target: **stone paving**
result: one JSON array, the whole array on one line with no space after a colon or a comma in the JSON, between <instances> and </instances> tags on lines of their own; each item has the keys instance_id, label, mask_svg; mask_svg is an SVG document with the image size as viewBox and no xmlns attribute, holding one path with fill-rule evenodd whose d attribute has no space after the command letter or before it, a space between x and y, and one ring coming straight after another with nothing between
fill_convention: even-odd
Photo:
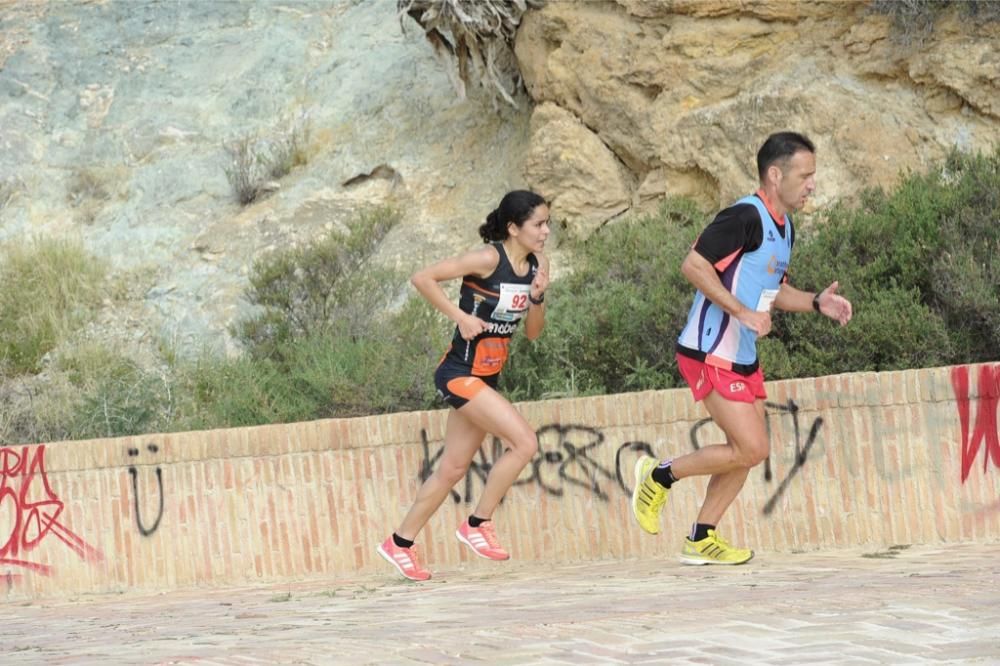
<instances>
[{"instance_id":1,"label":"stone paving","mask_svg":"<svg viewBox=\"0 0 1000 666\"><path fill-rule=\"evenodd\" d=\"M673 561L631 560L551 565L481 562L436 572L434 580L419 585L398 579L388 566L376 575L340 580L315 580L263 587L186 590L157 595L114 595L55 601L10 602L0 607L2 664L436 664L615 664L619 663L778 664L830 664L1000 663L1000 544L980 543L794 554L765 553L741 567L687 567Z\"/></svg>"}]
</instances>

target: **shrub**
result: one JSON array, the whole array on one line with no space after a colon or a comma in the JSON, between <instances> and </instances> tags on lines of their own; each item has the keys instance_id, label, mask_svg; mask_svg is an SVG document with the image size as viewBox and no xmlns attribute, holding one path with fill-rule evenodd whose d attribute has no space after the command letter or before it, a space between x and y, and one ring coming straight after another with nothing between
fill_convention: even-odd
<instances>
[{"instance_id":1,"label":"shrub","mask_svg":"<svg viewBox=\"0 0 1000 666\"><path fill-rule=\"evenodd\" d=\"M368 261L380 241L399 220L398 213L385 207L362 213L348 224L348 233L332 232L305 246L277 252L254 264L247 296L263 312L237 325L235 333L245 346L245 357L234 361L204 358L193 368L185 369L182 384L192 398L183 408L188 426L201 428L297 421L308 419L422 409L431 406L434 395L431 374L444 345L446 327L442 317L422 299L410 298L394 309L406 279L394 271L371 268Z\"/></svg>"},{"instance_id":2,"label":"shrub","mask_svg":"<svg viewBox=\"0 0 1000 666\"><path fill-rule=\"evenodd\" d=\"M117 351L94 343L87 343L58 356L56 366L67 374L69 382L77 391L78 398L72 406L72 412L65 426L69 439L79 439L125 436L156 431L167 408L170 396L163 381L154 374L141 368L136 362Z\"/></svg>"},{"instance_id":3,"label":"shrub","mask_svg":"<svg viewBox=\"0 0 1000 666\"><path fill-rule=\"evenodd\" d=\"M204 428L264 424L424 409L433 406L434 394L431 375L445 339L442 318L423 299L407 300L399 313L370 317L363 332L341 322L283 341L273 355L265 356L248 354L241 359L229 360L205 358L188 370L184 390L193 397L186 408L185 427Z\"/></svg>"},{"instance_id":4,"label":"shrub","mask_svg":"<svg viewBox=\"0 0 1000 666\"><path fill-rule=\"evenodd\" d=\"M1000 250L1000 147L991 155L952 154L940 167L925 175L908 175L891 194L878 189L863 191L855 203L841 203L810 223L799 223L791 273L792 283L802 289L822 289L835 279L854 305L855 319L843 329L826 318L775 312L772 333L758 342L760 357L769 380L869 370L879 371L995 360L1000 344ZM707 220L687 204L672 202L660 214L608 225L576 249L572 275L552 282L545 334L533 343L518 337L503 382L511 397L523 399L672 387L680 384L673 359L675 341L685 320L694 290L678 272L684 256Z\"/></svg>"},{"instance_id":5,"label":"shrub","mask_svg":"<svg viewBox=\"0 0 1000 666\"><path fill-rule=\"evenodd\" d=\"M268 143L267 151L268 155L268 176L273 179L279 179L290 173L293 168L307 164L308 160L308 147L311 129L304 116L284 132L272 138Z\"/></svg>"},{"instance_id":6,"label":"shrub","mask_svg":"<svg viewBox=\"0 0 1000 666\"><path fill-rule=\"evenodd\" d=\"M247 353L235 360L204 356L192 363L173 359L166 372L149 372L117 352L85 346L61 352L55 363L61 377L46 399L26 384L0 384L0 400L18 406L0 412L0 441L34 441L129 434L149 431L253 425L438 407L430 376L453 326L421 297L406 294L404 277L388 270L371 270L368 258L399 216L381 208L350 222L348 233L332 233L305 247L275 253L254 265L248 297L262 312L238 327ZM1000 345L1000 233L1000 148L987 155L954 154L927 175L909 175L890 193L875 188L798 225L791 282L802 289L822 288L836 278L855 308L855 319L845 328L819 316L775 313L773 333L759 342L760 358L770 379L994 361ZM693 290L678 268L710 216L684 201L667 201L657 214L611 223L573 249L572 270L553 281L548 299L546 333L535 342L516 335L502 388L514 400L666 388L681 385L673 359L675 342L691 305ZM0 293L0 339L6 346L32 336L11 335L11 304L31 303L40 312L69 312L95 296L74 292L89 274L55 252L34 254L27 259L9 251L0 276L12 289ZM26 352L5 352L8 361L40 358L36 343ZM58 289L53 286L69 275L77 276Z\"/></svg>"},{"instance_id":7,"label":"shrub","mask_svg":"<svg viewBox=\"0 0 1000 666\"><path fill-rule=\"evenodd\" d=\"M607 393L675 386L680 381L673 360L675 342L690 306L693 293L678 269L705 222L705 216L689 201L676 200L666 202L657 214L606 225L576 249L572 274L554 282L547 299L546 330L534 343L518 335L512 346L511 359L503 377L504 388L515 400L572 395Z\"/></svg>"},{"instance_id":8,"label":"shrub","mask_svg":"<svg viewBox=\"0 0 1000 666\"><path fill-rule=\"evenodd\" d=\"M308 163L308 145L311 128L305 115L288 123L287 128L266 138L251 134L224 145L229 159L224 170L240 205L247 205L259 199L270 187L269 183L285 176L295 167Z\"/></svg>"},{"instance_id":9,"label":"shrub","mask_svg":"<svg viewBox=\"0 0 1000 666\"><path fill-rule=\"evenodd\" d=\"M266 158L259 148L257 138L252 136L242 138L224 146L229 158L229 162L224 170L238 202L242 205L247 205L257 200L266 181Z\"/></svg>"},{"instance_id":10,"label":"shrub","mask_svg":"<svg viewBox=\"0 0 1000 666\"><path fill-rule=\"evenodd\" d=\"M42 358L70 333L91 319L100 301L100 290L105 280L105 268L77 243L62 240L40 239L30 243L6 245L0 252L0 338L0 366L15 374L37 372Z\"/></svg>"},{"instance_id":11,"label":"shrub","mask_svg":"<svg viewBox=\"0 0 1000 666\"><path fill-rule=\"evenodd\" d=\"M355 336L363 330L372 313L384 308L396 297L391 288L394 276L376 272L379 279L372 279L371 271L361 271L383 237L399 222L399 212L383 207L364 212L349 223L347 232L332 231L308 245L276 252L256 262L251 271L247 300L262 309L261 313L238 324L234 332L250 353L257 356L271 356L290 340L324 332L340 317L350 320L356 324L343 330Z\"/></svg>"},{"instance_id":12,"label":"shrub","mask_svg":"<svg viewBox=\"0 0 1000 666\"><path fill-rule=\"evenodd\" d=\"M775 374L768 365L770 377L796 377L862 370L886 370L994 360L1000 344L1000 271L995 260L1000 244L996 210L1000 210L1000 148L991 156L953 153L941 167L925 175L909 175L891 194L878 189L863 192L859 205L835 207L815 224L802 228L792 267L795 283L805 288L822 288L835 278L855 305L855 318L848 327L836 330L824 318L778 315L769 346L781 343L790 362L789 374Z\"/></svg>"}]
</instances>

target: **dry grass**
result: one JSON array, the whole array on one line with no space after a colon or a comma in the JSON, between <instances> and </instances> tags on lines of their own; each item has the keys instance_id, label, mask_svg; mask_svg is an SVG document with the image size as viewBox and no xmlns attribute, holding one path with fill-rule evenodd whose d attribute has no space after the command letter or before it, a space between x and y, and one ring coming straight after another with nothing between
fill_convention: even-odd
<instances>
[{"instance_id":1,"label":"dry grass","mask_svg":"<svg viewBox=\"0 0 1000 666\"><path fill-rule=\"evenodd\" d=\"M7 371L15 374L37 371L42 358L71 332L88 320L96 310L105 278L105 268L78 243L54 239L39 239L28 242L16 242L0 248L0 320L0 362Z\"/></svg>"}]
</instances>

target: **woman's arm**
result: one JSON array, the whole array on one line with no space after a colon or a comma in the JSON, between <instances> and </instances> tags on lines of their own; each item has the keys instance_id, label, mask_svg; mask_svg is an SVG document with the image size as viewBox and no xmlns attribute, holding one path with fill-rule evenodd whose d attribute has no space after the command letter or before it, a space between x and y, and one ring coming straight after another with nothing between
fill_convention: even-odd
<instances>
[{"instance_id":1,"label":"woman's arm","mask_svg":"<svg viewBox=\"0 0 1000 666\"><path fill-rule=\"evenodd\" d=\"M534 253L539 262L529 293L530 299L537 301L542 300L549 283L549 259L539 252ZM525 320L525 335L530 341L539 337L545 325L545 302L537 303L529 301L529 307L527 316Z\"/></svg>"},{"instance_id":2,"label":"woman's arm","mask_svg":"<svg viewBox=\"0 0 1000 666\"><path fill-rule=\"evenodd\" d=\"M445 293L440 283L468 275L489 276L495 269L499 262L499 254L493 246L488 246L443 260L419 270L411 276L411 282L414 286L428 302L450 319L456 323L463 339L471 340L488 328L488 323L471 314L463 312Z\"/></svg>"}]
</instances>

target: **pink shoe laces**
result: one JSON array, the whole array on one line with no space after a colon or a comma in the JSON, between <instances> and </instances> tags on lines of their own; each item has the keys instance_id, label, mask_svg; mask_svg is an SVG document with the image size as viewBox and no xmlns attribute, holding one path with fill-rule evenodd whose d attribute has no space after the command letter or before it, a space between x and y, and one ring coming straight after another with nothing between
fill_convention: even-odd
<instances>
[{"instance_id":1,"label":"pink shoe laces","mask_svg":"<svg viewBox=\"0 0 1000 666\"><path fill-rule=\"evenodd\" d=\"M494 549L502 549L497 536L495 530L491 521L489 521L481 524L479 528L474 528L480 530L490 547Z\"/></svg>"}]
</instances>

